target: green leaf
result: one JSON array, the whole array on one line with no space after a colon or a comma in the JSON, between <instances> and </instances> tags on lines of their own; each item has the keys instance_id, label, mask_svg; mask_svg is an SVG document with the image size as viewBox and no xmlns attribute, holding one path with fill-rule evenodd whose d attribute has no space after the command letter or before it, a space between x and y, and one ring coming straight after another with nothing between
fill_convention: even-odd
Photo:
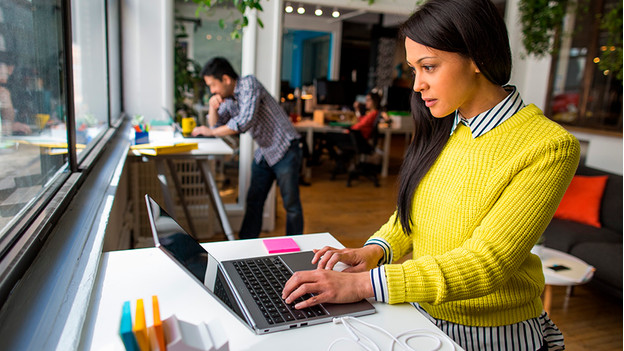
<instances>
[{"instance_id":1,"label":"green leaf","mask_svg":"<svg viewBox=\"0 0 624 351\"><path fill-rule=\"evenodd\" d=\"M258 25L262 28L264 28L264 26L262 20L259 18L257 18Z\"/></svg>"},{"instance_id":2,"label":"green leaf","mask_svg":"<svg viewBox=\"0 0 624 351\"><path fill-rule=\"evenodd\" d=\"M222 29L226 28L225 27L225 23L224 19L219 19L219 27Z\"/></svg>"}]
</instances>

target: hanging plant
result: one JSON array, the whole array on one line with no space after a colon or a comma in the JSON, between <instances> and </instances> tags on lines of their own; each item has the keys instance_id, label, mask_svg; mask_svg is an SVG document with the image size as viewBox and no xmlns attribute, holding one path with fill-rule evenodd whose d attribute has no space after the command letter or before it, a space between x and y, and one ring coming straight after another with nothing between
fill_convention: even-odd
<instances>
[{"instance_id":1,"label":"hanging plant","mask_svg":"<svg viewBox=\"0 0 624 351\"><path fill-rule=\"evenodd\" d=\"M520 0L519 4L520 16L523 37L522 40L524 48L528 54L532 54L538 57L542 57L553 53L553 37L561 28L566 11L568 0Z\"/></svg>"},{"instance_id":2,"label":"hanging plant","mask_svg":"<svg viewBox=\"0 0 624 351\"><path fill-rule=\"evenodd\" d=\"M214 8L232 6L236 8L241 16L233 21L233 29L230 34L232 39L238 39L242 37L242 29L249 25L249 20L246 14L247 10L255 9L259 11L264 11L260 4L260 0L191 0L198 5L195 15L198 17L203 12L207 12ZM221 29L225 29L226 24L224 19L220 19L218 23ZM262 28L264 27L263 22L257 17L257 24Z\"/></svg>"}]
</instances>

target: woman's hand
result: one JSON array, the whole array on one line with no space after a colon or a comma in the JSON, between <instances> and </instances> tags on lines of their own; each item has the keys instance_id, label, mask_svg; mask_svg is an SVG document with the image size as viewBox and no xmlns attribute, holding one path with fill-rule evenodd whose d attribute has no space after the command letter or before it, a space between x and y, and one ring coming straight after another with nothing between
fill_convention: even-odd
<instances>
[{"instance_id":1,"label":"woman's hand","mask_svg":"<svg viewBox=\"0 0 624 351\"><path fill-rule=\"evenodd\" d=\"M346 248L344 249L336 249L332 247L326 246L319 250L314 250L315 255L312 261L313 264L317 264L318 269L332 270L338 262L342 262L350 266L343 272L364 272L376 267L378 262L383 256L383 249L377 245L368 245L361 248L353 249Z\"/></svg>"},{"instance_id":2,"label":"woman's hand","mask_svg":"<svg viewBox=\"0 0 624 351\"><path fill-rule=\"evenodd\" d=\"M374 296L372 285L369 272L351 273L347 273L330 270L317 270L295 272L291 278L286 283L282 293L282 297L286 303L291 303L300 297L309 293L314 295L306 300L296 304L295 308L300 309L323 303L345 303L356 302L366 298Z\"/></svg>"}]
</instances>

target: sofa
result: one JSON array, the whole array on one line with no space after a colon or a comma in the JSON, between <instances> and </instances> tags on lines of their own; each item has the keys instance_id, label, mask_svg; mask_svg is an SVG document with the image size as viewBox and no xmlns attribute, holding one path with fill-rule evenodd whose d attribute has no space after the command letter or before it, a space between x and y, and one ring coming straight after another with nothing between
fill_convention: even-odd
<instances>
[{"instance_id":1,"label":"sofa","mask_svg":"<svg viewBox=\"0 0 624 351\"><path fill-rule=\"evenodd\" d=\"M579 166L575 175L588 176L608 176L601 199L598 199L600 207L598 211L600 228L593 225L582 223L574 219L563 219L556 214L543 234L544 246L563 251L579 258L596 268L593 279L589 284L598 289L615 297L622 298L623 268L622 254L623 250L623 235L622 231L623 217L623 202L622 198L623 190L622 176L606 172L585 166ZM566 200L565 196L562 204ZM570 191L571 186L566 193Z\"/></svg>"}]
</instances>

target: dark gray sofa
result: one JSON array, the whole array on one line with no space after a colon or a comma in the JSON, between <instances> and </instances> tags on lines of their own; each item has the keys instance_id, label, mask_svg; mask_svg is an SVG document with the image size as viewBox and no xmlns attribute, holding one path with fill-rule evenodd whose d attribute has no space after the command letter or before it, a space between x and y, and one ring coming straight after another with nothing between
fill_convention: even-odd
<instances>
[{"instance_id":1,"label":"dark gray sofa","mask_svg":"<svg viewBox=\"0 0 624 351\"><path fill-rule=\"evenodd\" d=\"M600 175L609 175L601 204L600 215L602 229L572 221L553 218L544 233L544 246L566 252L581 259L596 268L593 279L589 284L611 295L622 298L623 276L623 233L622 229L623 219L623 183L622 176L583 166L578 167L576 174L589 176Z\"/></svg>"}]
</instances>

